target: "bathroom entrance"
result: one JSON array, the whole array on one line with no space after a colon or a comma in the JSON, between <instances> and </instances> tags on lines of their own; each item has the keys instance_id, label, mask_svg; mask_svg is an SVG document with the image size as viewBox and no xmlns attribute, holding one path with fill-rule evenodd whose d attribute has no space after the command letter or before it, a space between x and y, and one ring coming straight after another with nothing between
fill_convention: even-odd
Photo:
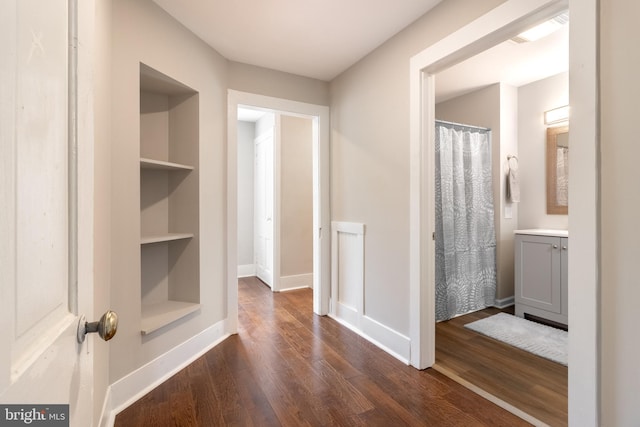
<instances>
[{"instance_id":1,"label":"bathroom entrance","mask_svg":"<svg viewBox=\"0 0 640 427\"><path fill-rule=\"evenodd\" d=\"M412 365L420 367L431 366L436 360L435 329L431 329L430 323L435 319L435 307L429 307L433 304L435 267L435 260L428 255L434 251L431 234L435 220L432 208L424 210L424 206L431 206L435 190L416 181L419 177L430 176L433 172L433 149L428 148L434 138L433 122L436 118L437 106L434 110L434 94L439 84L446 79L440 77L440 72L468 57L479 45L490 46L488 39L498 40L497 33L502 37L513 36L537 23L556 16L567 4L559 1L545 1L536 6L509 2L466 28L469 34L476 32L475 36L469 38L469 44L466 48L459 38L464 38L461 32L442 41L412 58L411 90L412 130L412 150L415 160L412 165L412 181L414 185L412 195L412 232L411 285L413 294L411 315L412 345ZM494 192L503 199L504 177L508 155L519 154L508 146L495 144L493 149L500 147L503 151L492 155L494 171L499 169L496 180L500 192ZM509 128L508 112L506 117L502 114L497 128L501 130L504 143L518 141L517 129ZM518 205L513 206L503 203L496 207L496 217L503 221L519 218ZM449 120L497 129L495 126L466 120L448 118ZM510 92L509 87L499 87L499 100L509 103L509 97L500 97ZM596 388L575 390L576 395L584 397ZM501 295L497 293L497 302L507 304L509 295ZM592 365L581 360L579 364L585 369L590 370ZM500 286L502 270L498 269L498 289L503 290ZM484 86L475 90L467 89L467 94L489 88ZM517 100L514 108L507 111L518 112ZM503 236L498 232L497 238L500 245ZM503 254L498 248L498 263ZM523 158L520 154L520 166L522 172ZM588 26L582 26L580 32L588 30ZM588 256L586 250L577 256ZM585 198L591 189L585 188ZM476 74L482 74L482 70L476 69ZM590 81L582 80L586 87ZM539 112L541 124L543 110ZM584 312L589 311L580 309L578 315ZM586 12L586 6L578 11ZM509 137L515 131L516 137ZM508 8L513 3L514 9ZM574 339L572 345L577 343Z\"/></svg>"}]
</instances>

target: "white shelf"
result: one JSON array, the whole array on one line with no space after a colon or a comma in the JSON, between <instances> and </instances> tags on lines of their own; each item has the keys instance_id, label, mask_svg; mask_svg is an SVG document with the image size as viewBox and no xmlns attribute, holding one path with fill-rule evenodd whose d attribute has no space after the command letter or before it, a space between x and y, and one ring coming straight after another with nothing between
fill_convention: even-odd
<instances>
[{"instance_id":1,"label":"white shelf","mask_svg":"<svg viewBox=\"0 0 640 427\"><path fill-rule=\"evenodd\" d=\"M164 170L187 171L194 170L194 167L192 166L170 162L163 161L146 158L140 158L140 167L143 169L160 170Z\"/></svg>"},{"instance_id":2,"label":"white shelf","mask_svg":"<svg viewBox=\"0 0 640 427\"><path fill-rule=\"evenodd\" d=\"M166 242L185 239L190 239L194 237L194 234L190 233L168 233L168 234L149 236L145 236L141 237L141 245L156 243Z\"/></svg>"},{"instance_id":3,"label":"white shelf","mask_svg":"<svg viewBox=\"0 0 640 427\"><path fill-rule=\"evenodd\" d=\"M142 311L141 334L146 335L151 333L194 312L200 309L200 304L193 303L167 300L156 304L142 305Z\"/></svg>"}]
</instances>

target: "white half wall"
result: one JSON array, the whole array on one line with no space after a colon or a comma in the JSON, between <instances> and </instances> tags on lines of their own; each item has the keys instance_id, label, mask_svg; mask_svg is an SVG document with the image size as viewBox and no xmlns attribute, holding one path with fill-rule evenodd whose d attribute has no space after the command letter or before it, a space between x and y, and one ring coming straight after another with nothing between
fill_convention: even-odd
<instances>
[{"instance_id":1,"label":"white half wall","mask_svg":"<svg viewBox=\"0 0 640 427\"><path fill-rule=\"evenodd\" d=\"M332 226L332 298L329 316L336 320L403 362L408 364L410 344L409 338L388 327L366 315L365 306L365 291L364 268L365 261L364 244L365 225L360 223L341 222L333 221Z\"/></svg>"}]
</instances>

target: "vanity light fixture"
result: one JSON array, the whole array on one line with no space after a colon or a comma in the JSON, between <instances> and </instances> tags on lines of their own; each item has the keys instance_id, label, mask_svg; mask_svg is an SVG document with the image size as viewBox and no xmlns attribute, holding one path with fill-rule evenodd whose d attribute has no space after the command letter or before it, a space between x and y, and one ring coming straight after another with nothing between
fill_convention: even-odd
<instances>
[{"instance_id":1,"label":"vanity light fixture","mask_svg":"<svg viewBox=\"0 0 640 427\"><path fill-rule=\"evenodd\" d=\"M523 43L536 41L546 36L551 34L569 22L569 12L565 12L554 17L519 34L511 39L512 40L517 43Z\"/></svg>"},{"instance_id":2,"label":"vanity light fixture","mask_svg":"<svg viewBox=\"0 0 640 427\"><path fill-rule=\"evenodd\" d=\"M557 108L544 112L544 121L545 125L556 125L561 123L568 122L569 118L569 105Z\"/></svg>"}]
</instances>

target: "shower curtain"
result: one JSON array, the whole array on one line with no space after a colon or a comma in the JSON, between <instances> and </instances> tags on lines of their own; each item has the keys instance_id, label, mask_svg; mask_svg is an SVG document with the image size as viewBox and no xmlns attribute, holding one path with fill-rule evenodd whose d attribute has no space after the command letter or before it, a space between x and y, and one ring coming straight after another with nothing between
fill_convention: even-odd
<instances>
[{"instance_id":1,"label":"shower curtain","mask_svg":"<svg viewBox=\"0 0 640 427\"><path fill-rule=\"evenodd\" d=\"M445 320L461 314L482 309L494 304L496 287L496 249L492 181L490 130L437 121L436 126L436 168L436 306L436 321Z\"/></svg>"}]
</instances>

